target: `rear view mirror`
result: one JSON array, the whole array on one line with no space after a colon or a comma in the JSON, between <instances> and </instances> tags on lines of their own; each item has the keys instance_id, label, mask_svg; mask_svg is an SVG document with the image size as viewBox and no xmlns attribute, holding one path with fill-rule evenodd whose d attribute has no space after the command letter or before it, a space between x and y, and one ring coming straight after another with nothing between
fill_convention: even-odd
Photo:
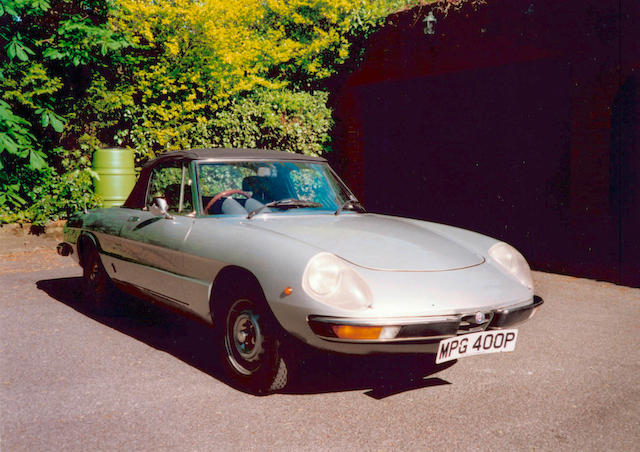
<instances>
[{"instance_id":1,"label":"rear view mirror","mask_svg":"<svg viewBox=\"0 0 640 452\"><path fill-rule=\"evenodd\" d=\"M164 198L160 197L154 197L152 205L150 206L150 210L153 215L159 216L163 216L167 219L174 219L168 212L168 203Z\"/></svg>"}]
</instances>

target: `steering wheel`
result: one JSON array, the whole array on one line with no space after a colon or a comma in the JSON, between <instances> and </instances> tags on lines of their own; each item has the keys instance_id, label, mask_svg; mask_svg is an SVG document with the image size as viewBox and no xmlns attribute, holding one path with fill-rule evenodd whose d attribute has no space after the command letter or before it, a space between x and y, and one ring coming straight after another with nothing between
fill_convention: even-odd
<instances>
[{"instance_id":1,"label":"steering wheel","mask_svg":"<svg viewBox=\"0 0 640 452\"><path fill-rule=\"evenodd\" d=\"M241 194L247 198L251 198L251 195L242 190L238 189L230 189L221 192L217 194L209 201L204 210L205 213L207 213L210 207L214 205L214 203L223 197L229 196L233 194Z\"/></svg>"}]
</instances>

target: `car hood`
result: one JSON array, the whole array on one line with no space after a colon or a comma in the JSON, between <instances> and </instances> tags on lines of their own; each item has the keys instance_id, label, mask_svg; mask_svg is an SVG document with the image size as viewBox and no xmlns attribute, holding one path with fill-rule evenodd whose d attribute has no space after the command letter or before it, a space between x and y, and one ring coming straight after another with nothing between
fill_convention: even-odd
<instances>
[{"instance_id":1,"label":"car hood","mask_svg":"<svg viewBox=\"0 0 640 452\"><path fill-rule=\"evenodd\" d=\"M329 215L302 215L262 216L246 223L251 227L266 230L298 240L334 254L356 265L376 270L399 271L444 271L465 268L484 263L484 258L462 246L429 229L427 222L417 224L400 218L371 214L344 214L339 216Z\"/></svg>"}]
</instances>

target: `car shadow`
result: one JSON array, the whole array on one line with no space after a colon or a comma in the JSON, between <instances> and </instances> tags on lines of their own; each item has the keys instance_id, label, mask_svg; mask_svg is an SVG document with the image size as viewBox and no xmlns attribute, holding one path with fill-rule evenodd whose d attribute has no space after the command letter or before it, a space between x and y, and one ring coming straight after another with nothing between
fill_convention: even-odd
<instances>
[{"instance_id":1,"label":"car shadow","mask_svg":"<svg viewBox=\"0 0 640 452\"><path fill-rule=\"evenodd\" d=\"M449 382L433 375L453 365L454 361L439 365L435 364L432 355L417 354L411 355L372 355L360 356L335 354L308 349L303 355L290 384L281 392L289 394L310 394L336 392L351 390L366 390L363 394L378 400L408 391L435 386L449 385Z\"/></svg>"},{"instance_id":2,"label":"car shadow","mask_svg":"<svg viewBox=\"0 0 640 452\"><path fill-rule=\"evenodd\" d=\"M69 277L37 281L36 286L54 299L70 307L79 313L142 342L154 348L168 353L188 364L220 380L224 380L222 369L215 356L213 346L213 329L201 322L178 314L168 309L118 291L115 295L108 313L97 313L82 301L82 277Z\"/></svg>"},{"instance_id":3,"label":"car shadow","mask_svg":"<svg viewBox=\"0 0 640 452\"><path fill-rule=\"evenodd\" d=\"M243 391L226 377L213 346L214 337L212 328L196 319L186 317L167 308L118 292L114 301L115 307L109 315L95 313L82 302L82 279L77 277L41 280L36 283L38 288L54 299L95 320L159 350L169 353L187 364L238 390ZM301 345L298 350L297 363L290 384L280 393L289 394L314 394L360 390L365 390L364 394L377 400L416 389L451 384L432 375L451 366L455 361L436 366L432 355L387 355L349 356L326 353Z\"/></svg>"}]
</instances>

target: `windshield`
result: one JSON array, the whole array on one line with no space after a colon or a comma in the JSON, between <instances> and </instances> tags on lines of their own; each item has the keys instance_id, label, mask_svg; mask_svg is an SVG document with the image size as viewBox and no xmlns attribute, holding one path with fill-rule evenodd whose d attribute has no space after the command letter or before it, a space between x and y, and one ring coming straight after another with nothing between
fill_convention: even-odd
<instances>
[{"instance_id":1,"label":"windshield","mask_svg":"<svg viewBox=\"0 0 640 452\"><path fill-rule=\"evenodd\" d=\"M338 181L326 163L295 162L253 161L251 162L233 162L199 163L197 167L197 178L203 213L209 215L246 215L258 209L262 212L287 211L295 207L297 211L335 211L348 200L355 198L342 183ZM284 200L289 202L277 203Z\"/></svg>"}]
</instances>

